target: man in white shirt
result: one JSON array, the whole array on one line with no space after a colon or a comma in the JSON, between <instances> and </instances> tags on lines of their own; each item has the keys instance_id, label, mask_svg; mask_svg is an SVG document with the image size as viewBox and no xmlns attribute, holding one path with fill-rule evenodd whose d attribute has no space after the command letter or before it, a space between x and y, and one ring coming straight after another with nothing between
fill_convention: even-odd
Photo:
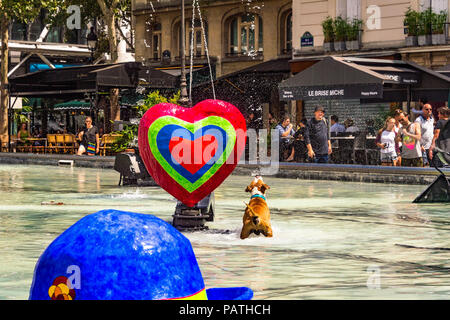
<instances>
[{"instance_id":1,"label":"man in white shirt","mask_svg":"<svg viewBox=\"0 0 450 320\"><path fill-rule=\"evenodd\" d=\"M423 155L424 166L428 166L430 162L429 155L429 150L431 146L433 138L434 126L434 120L432 114L432 106L429 104L425 104L422 108L422 114L418 116L415 122L419 123L421 127L422 136L420 142Z\"/></svg>"},{"instance_id":2,"label":"man in white shirt","mask_svg":"<svg viewBox=\"0 0 450 320\"><path fill-rule=\"evenodd\" d=\"M331 127L330 132L336 134L345 132L345 126L339 123L339 121L338 116L334 115L332 115L331 118Z\"/></svg>"}]
</instances>

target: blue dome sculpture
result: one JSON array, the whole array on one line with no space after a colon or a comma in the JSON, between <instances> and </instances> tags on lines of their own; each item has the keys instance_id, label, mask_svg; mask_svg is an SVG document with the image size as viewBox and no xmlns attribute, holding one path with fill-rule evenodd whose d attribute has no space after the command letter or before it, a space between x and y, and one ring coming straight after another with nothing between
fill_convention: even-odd
<instances>
[{"instance_id":1,"label":"blue dome sculpture","mask_svg":"<svg viewBox=\"0 0 450 320\"><path fill-rule=\"evenodd\" d=\"M189 240L171 225L155 216L112 210L103 210L80 219L51 243L39 259L36 266L30 293L30 300L68 299L85 300L152 300L185 298L218 300L251 299L253 295L251 289L243 287L237 288L214 288L206 290L202 275Z\"/></svg>"}]
</instances>

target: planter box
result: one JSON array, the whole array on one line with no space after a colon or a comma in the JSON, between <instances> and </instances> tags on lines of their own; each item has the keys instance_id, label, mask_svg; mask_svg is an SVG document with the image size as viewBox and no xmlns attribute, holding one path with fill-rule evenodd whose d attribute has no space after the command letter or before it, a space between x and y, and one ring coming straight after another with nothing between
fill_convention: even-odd
<instances>
[{"instance_id":1,"label":"planter box","mask_svg":"<svg viewBox=\"0 0 450 320\"><path fill-rule=\"evenodd\" d=\"M433 34L432 37L432 44L435 45L441 45L446 44L446 39L445 34Z\"/></svg>"},{"instance_id":2,"label":"planter box","mask_svg":"<svg viewBox=\"0 0 450 320\"><path fill-rule=\"evenodd\" d=\"M325 52L331 52L335 50L334 47L334 42L325 42L323 46Z\"/></svg>"},{"instance_id":3,"label":"planter box","mask_svg":"<svg viewBox=\"0 0 450 320\"><path fill-rule=\"evenodd\" d=\"M345 42L346 46L347 51L348 50L351 50L356 51L360 49L360 44L358 40L354 40L356 41L347 41Z\"/></svg>"},{"instance_id":4,"label":"planter box","mask_svg":"<svg viewBox=\"0 0 450 320\"><path fill-rule=\"evenodd\" d=\"M418 45L421 46L426 46L431 45L432 42L431 35L419 35L418 38Z\"/></svg>"},{"instance_id":5,"label":"planter box","mask_svg":"<svg viewBox=\"0 0 450 320\"><path fill-rule=\"evenodd\" d=\"M416 36L408 36L406 39L406 46L409 47L418 46L418 37Z\"/></svg>"},{"instance_id":6,"label":"planter box","mask_svg":"<svg viewBox=\"0 0 450 320\"><path fill-rule=\"evenodd\" d=\"M345 41L337 41L339 42L334 42L334 45L335 51L345 51L346 49L346 45Z\"/></svg>"}]
</instances>

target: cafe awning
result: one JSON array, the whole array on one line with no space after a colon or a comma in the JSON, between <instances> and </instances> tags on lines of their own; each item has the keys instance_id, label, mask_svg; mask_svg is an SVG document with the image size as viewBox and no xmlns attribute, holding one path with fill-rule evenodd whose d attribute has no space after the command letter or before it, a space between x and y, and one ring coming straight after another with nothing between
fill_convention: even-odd
<instances>
[{"instance_id":1,"label":"cafe awning","mask_svg":"<svg viewBox=\"0 0 450 320\"><path fill-rule=\"evenodd\" d=\"M70 101L69 101L62 103L55 104L53 107L53 110L61 110L59 111L66 110L90 110L91 105L89 102L74 100Z\"/></svg>"},{"instance_id":2,"label":"cafe awning","mask_svg":"<svg viewBox=\"0 0 450 320\"><path fill-rule=\"evenodd\" d=\"M31 73L10 77L9 82L9 90L11 96L21 97L25 96L32 97L55 97L62 98L66 97L71 98L84 97L84 93L93 93L101 91L107 91L112 88L117 88L122 89L133 88L137 86L139 75L139 70L142 68L140 63L130 62L125 63L93 65L71 67L43 70Z\"/></svg>"},{"instance_id":3,"label":"cafe awning","mask_svg":"<svg viewBox=\"0 0 450 320\"><path fill-rule=\"evenodd\" d=\"M330 100L353 99L369 100L374 102L379 101L407 101L409 95L409 99L415 99L425 95L432 101L447 100L450 84L450 78L434 71L409 62L393 60L340 57L334 57L330 56L292 77L282 82L279 86L280 100L284 101L297 100Z\"/></svg>"}]
</instances>

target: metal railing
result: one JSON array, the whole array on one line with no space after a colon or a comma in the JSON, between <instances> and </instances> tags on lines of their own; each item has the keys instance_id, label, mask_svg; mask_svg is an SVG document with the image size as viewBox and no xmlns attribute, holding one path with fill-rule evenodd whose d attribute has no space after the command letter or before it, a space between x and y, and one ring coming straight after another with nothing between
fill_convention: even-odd
<instances>
[{"instance_id":1,"label":"metal railing","mask_svg":"<svg viewBox=\"0 0 450 320\"><path fill-rule=\"evenodd\" d=\"M261 57L263 56L263 52L261 51L255 51L251 52L233 52L225 53L225 57Z\"/></svg>"}]
</instances>

